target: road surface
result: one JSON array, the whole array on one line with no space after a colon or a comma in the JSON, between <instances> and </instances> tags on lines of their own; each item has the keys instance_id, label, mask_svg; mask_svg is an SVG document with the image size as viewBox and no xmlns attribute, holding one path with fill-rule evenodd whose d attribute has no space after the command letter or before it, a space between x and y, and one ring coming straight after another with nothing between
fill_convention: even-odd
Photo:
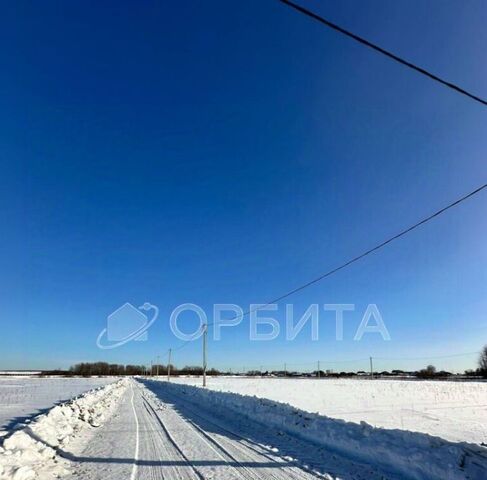
<instances>
[{"instance_id":1,"label":"road surface","mask_svg":"<svg viewBox=\"0 0 487 480\"><path fill-rule=\"evenodd\" d=\"M395 479L396 477L368 466L342 458L337 454L290 437L283 432L273 431L242 417L238 418L233 414L218 414L188 402L182 395L176 397L164 390L164 383L132 380L121 400L115 415L99 429L84 448L75 453L65 452L64 457L69 460L73 478L96 480L155 480L159 479L178 480L201 480L206 479L237 480L304 480L320 478L333 479Z\"/></svg>"}]
</instances>

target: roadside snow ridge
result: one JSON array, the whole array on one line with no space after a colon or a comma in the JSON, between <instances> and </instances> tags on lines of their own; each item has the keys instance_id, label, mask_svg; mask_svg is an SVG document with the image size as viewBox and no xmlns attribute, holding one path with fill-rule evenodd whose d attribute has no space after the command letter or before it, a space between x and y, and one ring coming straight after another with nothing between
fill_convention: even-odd
<instances>
[{"instance_id":1,"label":"roadside snow ridge","mask_svg":"<svg viewBox=\"0 0 487 480\"><path fill-rule=\"evenodd\" d=\"M57 455L57 449L65 447L76 434L89 427L99 427L110 415L128 384L128 380L124 379L103 387L84 393L79 397L54 407L46 414L39 415L31 424L15 432L5 440L0 448L0 480L30 480L36 478L47 480L58 478L69 473L66 462Z\"/></svg>"}]
</instances>

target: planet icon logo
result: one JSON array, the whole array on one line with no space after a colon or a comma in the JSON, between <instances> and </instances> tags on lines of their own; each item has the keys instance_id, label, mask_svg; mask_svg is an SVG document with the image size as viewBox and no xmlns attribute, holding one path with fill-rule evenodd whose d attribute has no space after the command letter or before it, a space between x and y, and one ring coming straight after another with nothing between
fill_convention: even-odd
<instances>
[{"instance_id":1,"label":"planet icon logo","mask_svg":"<svg viewBox=\"0 0 487 480\"><path fill-rule=\"evenodd\" d=\"M137 308L128 302L123 305L107 316L107 327L102 330L98 336L96 342L99 349L111 349L119 347L131 341L146 341L148 337L148 330L158 317L159 311L158 307L147 302ZM149 311L153 310L151 319L142 311ZM106 337L105 342L102 340Z\"/></svg>"}]
</instances>

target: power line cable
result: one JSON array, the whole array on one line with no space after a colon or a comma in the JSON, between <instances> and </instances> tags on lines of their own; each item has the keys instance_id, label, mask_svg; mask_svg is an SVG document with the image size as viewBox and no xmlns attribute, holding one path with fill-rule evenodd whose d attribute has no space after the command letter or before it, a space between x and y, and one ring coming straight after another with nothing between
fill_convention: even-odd
<instances>
[{"instance_id":1,"label":"power line cable","mask_svg":"<svg viewBox=\"0 0 487 480\"><path fill-rule=\"evenodd\" d=\"M289 0L278 0L282 3L340 33L380 53L405 66L451 89L476 101L484 106L487 106L487 101L480 97L471 93L457 85L441 78L425 69L414 64L383 48L355 34L336 24L313 12Z\"/></svg>"},{"instance_id":2,"label":"power line cable","mask_svg":"<svg viewBox=\"0 0 487 480\"><path fill-rule=\"evenodd\" d=\"M426 70L359 36L299 5L288 0L278 0L288 6L336 31L380 53L405 66L442 84L447 87L480 103L487 107L487 101L450 82L449 82ZM486 183L475 190L457 200L390 238L339 266L300 286L268 302L253 309L250 309L242 314L234 317L228 320L233 320L244 317L271 304L276 303L332 275L374 252L431 220L478 193L487 187ZM179 350L187 346L192 340L184 341L177 347L173 348L173 352ZM217 322L210 322L207 326L213 326Z\"/></svg>"},{"instance_id":3,"label":"power line cable","mask_svg":"<svg viewBox=\"0 0 487 480\"><path fill-rule=\"evenodd\" d=\"M474 352L470 352L453 354L445 355L434 356L414 357L373 357L374 360L379 360L398 361L402 360L407 361L417 360L440 359L453 358L467 356L477 355L481 353L479 350Z\"/></svg>"},{"instance_id":4,"label":"power line cable","mask_svg":"<svg viewBox=\"0 0 487 480\"><path fill-rule=\"evenodd\" d=\"M313 285L314 284L334 274L386 246L387 245L437 217L447 211L479 193L487 187L487 183L484 184L454 201L437 211L377 245L349 260L337 267L315 278L310 281L287 292L282 295L252 309L247 310L240 315L235 316L229 319L230 321L239 319L265 307L278 302ZM173 348L173 351L177 351L187 346L193 340L185 340L177 347ZM205 327L213 326L222 322L210 322Z\"/></svg>"},{"instance_id":5,"label":"power line cable","mask_svg":"<svg viewBox=\"0 0 487 480\"><path fill-rule=\"evenodd\" d=\"M270 301L253 309L249 309L242 314L229 319L234 320L244 317L255 311L276 303L300 291L305 289L322 280L334 274L358 261L382 248L428 222L439 216L445 212L479 193L487 187L487 182L469 193L463 196L437 211L384 241L360 254L355 257L302 285L297 287ZM214 325L218 322L212 322L207 325L210 326Z\"/></svg>"}]
</instances>

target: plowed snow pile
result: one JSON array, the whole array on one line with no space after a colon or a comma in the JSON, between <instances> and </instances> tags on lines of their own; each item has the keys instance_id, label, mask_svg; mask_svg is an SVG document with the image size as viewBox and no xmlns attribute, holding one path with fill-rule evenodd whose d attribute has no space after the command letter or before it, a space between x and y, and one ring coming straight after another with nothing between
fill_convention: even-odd
<instances>
[{"instance_id":1,"label":"plowed snow pile","mask_svg":"<svg viewBox=\"0 0 487 480\"><path fill-rule=\"evenodd\" d=\"M3 444L0 448L0 479L19 480L29 480L35 478L46 480L57 478L68 473L66 464L58 454L58 450L63 450L74 436L91 427L99 427L104 420L110 416L127 385L128 380L121 380L117 382L86 393L77 398L52 408L47 414L39 415L29 426L17 431L4 440Z\"/></svg>"},{"instance_id":2,"label":"plowed snow pile","mask_svg":"<svg viewBox=\"0 0 487 480\"><path fill-rule=\"evenodd\" d=\"M421 381L350 379L300 379L233 377L211 377L208 381L208 388L212 390L250 395L286 403L303 410L359 424L363 421L376 427L414 431L435 435L454 442L467 442L487 445L487 382ZM173 378L174 382L195 385L201 385L201 378Z\"/></svg>"},{"instance_id":3,"label":"plowed snow pile","mask_svg":"<svg viewBox=\"0 0 487 480\"><path fill-rule=\"evenodd\" d=\"M12 429L16 429L28 419L43 413L54 406L94 389L114 382L114 377L71 377L67 378L59 377L20 377L12 375L8 376L0 376L0 436L6 436Z\"/></svg>"},{"instance_id":4,"label":"plowed snow pile","mask_svg":"<svg viewBox=\"0 0 487 480\"><path fill-rule=\"evenodd\" d=\"M157 382L167 391L181 397L197 406L203 405L213 411L233 412L237 415L245 416L261 424L263 428L274 429L302 438L327 449L360 461L398 473L405 478L420 480L430 479L439 480L485 480L487 476L487 448L467 443L455 443L425 434L398 430L389 430L373 427L364 422L358 424L330 418L313 413L306 412L287 405L266 399L231 393L218 392L192 386L164 382Z\"/></svg>"}]
</instances>

